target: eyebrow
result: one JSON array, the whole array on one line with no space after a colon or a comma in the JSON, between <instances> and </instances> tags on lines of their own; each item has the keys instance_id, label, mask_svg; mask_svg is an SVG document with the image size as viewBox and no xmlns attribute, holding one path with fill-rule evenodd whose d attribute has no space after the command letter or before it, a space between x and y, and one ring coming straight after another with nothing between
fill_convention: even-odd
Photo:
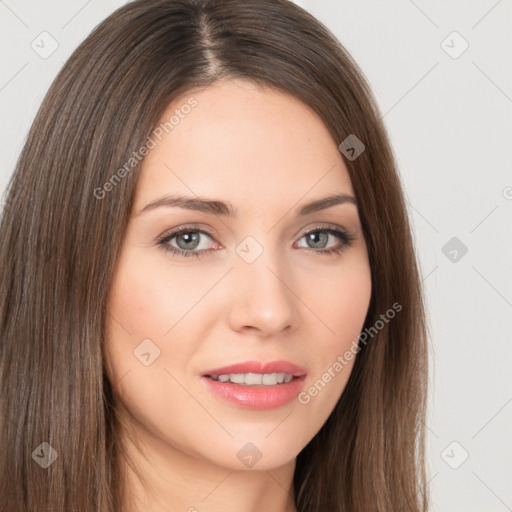
<instances>
[{"instance_id":1,"label":"eyebrow","mask_svg":"<svg viewBox=\"0 0 512 512\"><path fill-rule=\"evenodd\" d=\"M238 217L238 212L231 203L219 200L179 195L165 195L149 203L140 210L137 215L153 210L160 207L177 207L210 214L234 217ZM300 207L297 212L297 216L303 216L341 204L352 204L358 206L355 197L345 194L336 194L319 199L314 200Z\"/></svg>"}]
</instances>

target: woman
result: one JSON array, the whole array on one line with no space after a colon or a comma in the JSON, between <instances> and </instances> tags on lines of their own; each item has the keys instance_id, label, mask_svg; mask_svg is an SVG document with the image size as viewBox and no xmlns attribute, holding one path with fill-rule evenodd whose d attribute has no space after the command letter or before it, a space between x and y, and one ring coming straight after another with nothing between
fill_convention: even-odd
<instances>
[{"instance_id":1,"label":"woman","mask_svg":"<svg viewBox=\"0 0 512 512\"><path fill-rule=\"evenodd\" d=\"M331 33L308 13L287 0L137 0L122 7L99 25L72 55L52 85L36 117L10 183L0 231L1 332L0 379L2 445L0 503L3 510L129 511L193 510L338 511L426 511L428 506L424 461L427 354L425 314L417 265L402 191L389 142L370 88L353 60Z\"/></svg>"}]
</instances>

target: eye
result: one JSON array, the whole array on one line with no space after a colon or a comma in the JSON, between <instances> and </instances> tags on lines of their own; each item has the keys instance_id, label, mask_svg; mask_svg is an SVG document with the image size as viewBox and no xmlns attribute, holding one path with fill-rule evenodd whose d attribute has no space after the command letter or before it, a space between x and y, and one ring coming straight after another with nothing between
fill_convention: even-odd
<instances>
[{"instance_id":1,"label":"eye","mask_svg":"<svg viewBox=\"0 0 512 512\"><path fill-rule=\"evenodd\" d=\"M310 249L314 252L324 255L333 254L337 254L346 248L351 246L354 239L355 238L345 231L338 228L328 228L320 226L302 235L301 240L306 239L306 248ZM333 241L335 245L331 245Z\"/></svg>"},{"instance_id":2,"label":"eye","mask_svg":"<svg viewBox=\"0 0 512 512\"><path fill-rule=\"evenodd\" d=\"M178 257L188 257L192 256L197 257L205 255L219 247L208 247L207 239L213 240L213 235L201 229L191 226L176 229L169 233L164 235L157 240L157 245L162 248L165 252L169 252ZM297 247L304 247L313 253L320 255L333 255L338 254L346 248L351 246L355 238L345 231L336 227L331 227L319 226L311 230L301 236L300 240L305 239L307 245Z\"/></svg>"},{"instance_id":3,"label":"eye","mask_svg":"<svg viewBox=\"0 0 512 512\"><path fill-rule=\"evenodd\" d=\"M204 246L204 238L206 237L212 239L211 235L205 231L191 227L185 227L183 228L179 228L159 239L157 243L164 251L173 253L178 256L182 256L186 257L191 256L200 256L212 249Z\"/></svg>"}]
</instances>

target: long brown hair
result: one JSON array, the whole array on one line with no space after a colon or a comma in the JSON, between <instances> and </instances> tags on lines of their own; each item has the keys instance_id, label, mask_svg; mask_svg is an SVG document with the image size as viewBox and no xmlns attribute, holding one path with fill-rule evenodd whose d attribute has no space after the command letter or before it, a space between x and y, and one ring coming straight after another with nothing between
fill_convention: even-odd
<instances>
[{"instance_id":1,"label":"long brown hair","mask_svg":"<svg viewBox=\"0 0 512 512\"><path fill-rule=\"evenodd\" d=\"M366 148L356 159L345 158L359 210L371 266L372 296L364 326L377 332L361 345L350 379L336 407L320 431L297 457L293 484L298 512L367 512L426 511L428 502L424 453L428 346L423 294L404 197L391 148L376 102L362 72L336 38L310 14L288 0L137 0L124 5L93 30L68 60L51 86L34 121L10 182L0 228L0 447L0 509L11 511L119 512L123 490L118 466L120 450L116 436L115 400L105 371L104 344L108 314L106 307L111 281L131 208L140 163L121 174L117 171L147 140L169 102L182 93L207 86L222 78L241 78L288 92L315 110L338 143L354 134ZM400 313L377 330L375 324L394 303L401 305ZM122 176L102 199L99 191L117 173Z\"/></svg>"}]
</instances>

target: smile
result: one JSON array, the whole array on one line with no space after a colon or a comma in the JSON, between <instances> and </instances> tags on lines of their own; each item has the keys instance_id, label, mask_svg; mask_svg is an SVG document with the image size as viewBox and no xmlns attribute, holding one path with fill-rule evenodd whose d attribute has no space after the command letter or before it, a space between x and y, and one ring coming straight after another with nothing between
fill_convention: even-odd
<instances>
[{"instance_id":1,"label":"smile","mask_svg":"<svg viewBox=\"0 0 512 512\"><path fill-rule=\"evenodd\" d=\"M210 369L202 373L201 380L215 397L225 403L248 409L265 410L276 408L284 405L296 398L303 388L307 373L306 369L291 362L282 360L265 362L252 360Z\"/></svg>"},{"instance_id":2,"label":"smile","mask_svg":"<svg viewBox=\"0 0 512 512\"><path fill-rule=\"evenodd\" d=\"M213 375L209 376L211 379L225 383L228 382L248 386L255 386L259 385L268 386L273 386L289 382L294 378L293 375L282 373L259 374L257 373L233 373L231 374Z\"/></svg>"}]
</instances>

